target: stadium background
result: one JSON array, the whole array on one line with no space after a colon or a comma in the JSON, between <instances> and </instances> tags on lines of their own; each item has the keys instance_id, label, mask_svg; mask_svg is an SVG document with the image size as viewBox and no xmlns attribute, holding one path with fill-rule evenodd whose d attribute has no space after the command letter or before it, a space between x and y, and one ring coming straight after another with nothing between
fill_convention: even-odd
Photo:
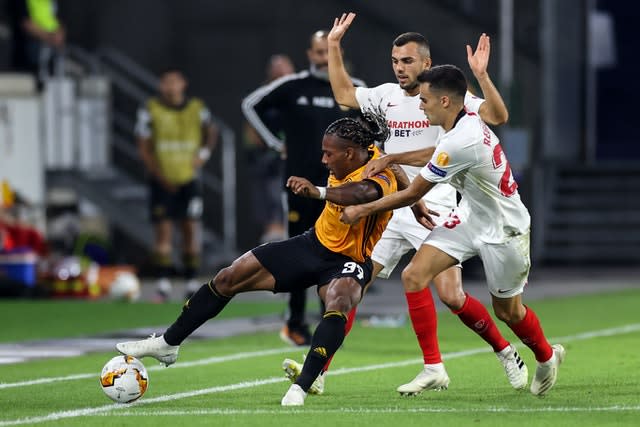
<instances>
[{"instance_id":1,"label":"stadium background","mask_svg":"<svg viewBox=\"0 0 640 427\"><path fill-rule=\"evenodd\" d=\"M155 75L168 65L181 67L190 80L190 93L203 97L214 114L236 132L237 251L242 251L255 245L257 230L249 225L250 206L243 190L247 186L240 131L243 119L240 109L241 98L262 82L266 60L273 52L291 55L299 71L307 66L305 51L311 31L329 27L335 15L353 9L359 16L344 42L345 54L353 74L364 79L370 86L394 80L389 61L390 42L399 32L420 31L431 41L434 63L454 63L467 70L464 44L474 45L481 31L492 35L491 75L506 98L511 114L509 125L499 130L518 177L521 190L534 218L534 257L544 263L624 263L637 260L640 231L636 222L624 220L638 209L631 201L640 152L636 137L631 101L640 95L639 80L632 75L633 50L625 47L625 41L634 39L634 24L640 14L640 5L588 0L513 2L513 82L506 88L500 16L501 1L428 0L368 1L316 1L300 2L289 0L266 2L243 0L233 2L148 0L60 0L59 15L67 29L68 43L91 52L113 47ZM594 188L591 180L606 182L606 193L629 208L623 215L611 216L601 211L599 221L581 216L595 202L586 198L577 207L549 206L550 200L562 199L564 189L559 184L563 179L578 183L584 178L587 193ZM595 11L608 13L614 24L613 63L590 69L588 16ZM610 227L624 234L623 242L601 241L585 235L589 229ZM583 225L558 243L548 236L559 236L568 223L553 222L565 217ZM213 230L223 232L219 212L214 205L207 210ZM1 48L0 69L7 69L7 49ZM5 31L0 43L8 47L9 35ZM126 235L115 240L128 248ZM222 161L218 150L213 168ZM604 210L613 206L606 198ZM3 11L6 0L0 2Z\"/></svg>"}]
</instances>

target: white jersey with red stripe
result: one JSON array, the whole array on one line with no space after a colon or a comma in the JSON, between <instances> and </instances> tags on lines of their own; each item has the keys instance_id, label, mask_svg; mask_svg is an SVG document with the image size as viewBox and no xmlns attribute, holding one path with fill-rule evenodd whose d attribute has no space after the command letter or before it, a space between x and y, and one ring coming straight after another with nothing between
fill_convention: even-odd
<instances>
[{"instance_id":1,"label":"white jersey with red stripe","mask_svg":"<svg viewBox=\"0 0 640 427\"><path fill-rule=\"evenodd\" d=\"M400 153L433 147L443 132L441 126L432 126L423 111L419 109L420 102L419 95L410 96L396 83L387 83L371 88L356 87L355 95L362 110L380 107L385 114L390 131L390 138L385 142L384 151L389 154ZM454 208L456 204L455 190L448 185L439 185L426 194L424 199L428 206L434 204L447 208ZM478 112L480 106L484 100L468 93L465 99L465 106L469 111ZM411 181L420 173L421 167L401 165ZM413 215L409 212L409 216L413 219Z\"/></svg>"},{"instance_id":2,"label":"white jersey with red stripe","mask_svg":"<svg viewBox=\"0 0 640 427\"><path fill-rule=\"evenodd\" d=\"M530 226L530 217L527 209L521 201L511 169L497 137L476 113L462 113L452 129L441 136L431 160L421 171L422 177L433 183L450 183L462 196L459 209L465 217L464 221L471 224L477 239L487 243L500 243L513 236L528 233Z\"/></svg>"}]
</instances>

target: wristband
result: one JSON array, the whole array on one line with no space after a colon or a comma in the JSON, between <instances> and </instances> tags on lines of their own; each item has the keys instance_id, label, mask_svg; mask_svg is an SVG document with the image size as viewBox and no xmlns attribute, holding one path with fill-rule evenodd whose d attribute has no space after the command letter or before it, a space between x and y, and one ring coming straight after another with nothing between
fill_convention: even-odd
<instances>
[{"instance_id":1,"label":"wristband","mask_svg":"<svg viewBox=\"0 0 640 427\"><path fill-rule=\"evenodd\" d=\"M207 161L210 157L211 154L211 150L207 147L201 147L198 153L198 157L203 161Z\"/></svg>"},{"instance_id":2,"label":"wristband","mask_svg":"<svg viewBox=\"0 0 640 427\"><path fill-rule=\"evenodd\" d=\"M324 200L326 199L326 196L327 188L325 187L316 186L316 188L319 192L320 193L317 199Z\"/></svg>"}]
</instances>

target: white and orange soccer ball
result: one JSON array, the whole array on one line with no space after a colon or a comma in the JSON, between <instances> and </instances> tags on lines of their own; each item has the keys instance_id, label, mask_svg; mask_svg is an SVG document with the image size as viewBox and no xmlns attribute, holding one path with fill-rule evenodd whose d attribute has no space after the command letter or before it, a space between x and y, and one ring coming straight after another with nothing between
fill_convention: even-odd
<instances>
[{"instance_id":1,"label":"white and orange soccer ball","mask_svg":"<svg viewBox=\"0 0 640 427\"><path fill-rule=\"evenodd\" d=\"M149 382L149 377L146 369L141 361L131 356L120 355L113 358L106 363L102 370L100 378L100 384L103 391L109 398L118 403L130 403L140 398L146 392Z\"/></svg>"}]
</instances>

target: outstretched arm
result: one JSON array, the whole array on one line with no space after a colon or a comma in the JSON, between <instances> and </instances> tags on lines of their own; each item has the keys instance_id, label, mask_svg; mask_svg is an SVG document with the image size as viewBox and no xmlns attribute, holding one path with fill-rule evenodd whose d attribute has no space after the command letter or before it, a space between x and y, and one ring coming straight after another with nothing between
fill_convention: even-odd
<instances>
[{"instance_id":1,"label":"outstretched arm","mask_svg":"<svg viewBox=\"0 0 640 427\"><path fill-rule=\"evenodd\" d=\"M384 169L393 165L404 165L417 166L421 167L426 165L432 157L435 147L428 147L428 148L400 153L387 154L376 159L370 160L363 172L364 177L370 177L378 173Z\"/></svg>"},{"instance_id":2,"label":"outstretched arm","mask_svg":"<svg viewBox=\"0 0 640 427\"><path fill-rule=\"evenodd\" d=\"M490 38L484 33L480 36L475 53L472 49L470 45L466 46L469 65L473 73L481 88L485 102L480 105L479 112L480 116L484 122L493 125L501 125L507 122L509 115L507 108L499 92L493 83L487 71L490 53Z\"/></svg>"},{"instance_id":3,"label":"outstretched arm","mask_svg":"<svg viewBox=\"0 0 640 427\"><path fill-rule=\"evenodd\" d=\"M294 194L305 197L319 199L325 199L338 205L345 206L355 205L369 202L377 199L381 197L380 189L373 181L367 180L347 183L336 187L317 187L305 178L292 176L287 179L287 186Z\"/></svg>"},{"instance_id":4,"label":"outstretched arm","mask_svg":"<svg viewBox=\"0 0 640 427\"><path fill-rule=\"evenodd\" d=\"M347 72L343 62L342 54L342 50L340 42L356 15L353 13L345 14L344 12L340 18L335 18L333 27L329 33L327 38L328 42L328 74L335 100L338 104L352 108L359 108L359 104L355 95L356 90L350 77Z\"/></svg>"},{"instance_id":5,"label":"outstretched arm","mask_svg":"<svg viewBox=\"0 0 640 427\"><path fill-rule=\"evenodd\" d=\"M371 202L354 206L348 206L344 209L341 217L341 221L348 224L353 224L364 217L378 212L391 210L406 206L409 206L419 201L423 195L427 193L435 184L429 181L425 180L422 176L418 175L411 183L409 187L404 190L397 192Z\"/></svg>"}]
</instances>

